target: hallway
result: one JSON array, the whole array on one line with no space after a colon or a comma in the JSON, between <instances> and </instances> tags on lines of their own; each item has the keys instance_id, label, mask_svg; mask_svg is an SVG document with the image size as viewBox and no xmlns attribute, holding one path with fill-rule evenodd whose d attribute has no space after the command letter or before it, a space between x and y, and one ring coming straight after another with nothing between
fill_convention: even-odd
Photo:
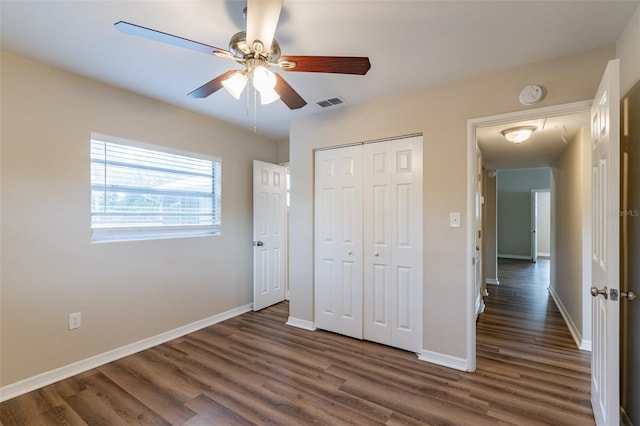
<instances>
[{"instance_id":1,"label":"hallway","mask_svg":"<svg viewBox=\"0 0 640 426\"><path fill-rule=\"evenodd\" d=\"M499 402L515 412L531 414L531 424L542 422L561 424L594 424L590 400L590 353L578 350L561 315L548 292L549 274L549 260L539 259L537 263L521 260L499 259L500 285L487 285L489 296L485 298L486 307L477 324L477 374L497 379L513 394L513 398Z\"/></svg>"}]
</instances>

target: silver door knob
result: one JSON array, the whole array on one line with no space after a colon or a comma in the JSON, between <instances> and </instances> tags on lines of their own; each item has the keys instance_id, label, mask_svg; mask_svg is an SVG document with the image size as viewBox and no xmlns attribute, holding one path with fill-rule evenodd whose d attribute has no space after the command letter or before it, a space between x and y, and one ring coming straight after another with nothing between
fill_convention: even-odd
<instances>
[{"instance_id":1,"label":"silver door knob","mask_svg":"<svg viewBox=\"0 0 640 426\"><path fill-rule=\"evenodd\" d=\"M377 257L379 256L379 252L374 252L374 256Z\"/></svg>"},{"instance_id":2,"label":"silver door knob","mask_svg":"<svg viewBox=\"0 0 640 426\"><path fill-rule=\"evenodd\" d=\"M348 255L352 255L352 251L350 250L348 250L347 253Z\"/></svg>"},{"instance_id":3,"label":"silver door knob","mask_svg":"<svg viewBox=\"0 0 640 426\"><path fill-rule=\"evenodd\" d=\"M261 241L254 241L253 244L255 246L262 246L265 244Z\"/></svg>"},{"instance_id":4,"label":"silver door knob","mask_svg":"<svg viewBox=\"0 0 640 426\"><path fill-rule=\"evenodd\" d=\"M604 286L603 289L599 289L596 287L591 287L590 291L592 296L595 297L596 297L599 295L603 295L605 299L608 299L609 295L607 286Z\"/></svg>"},{"instance_id":5,"label":"silver door knob","mask_svg":"<svg viewBox=\"0 0 640 426\"><path fill-rule=\"evenodd\" d=\"M634 291L630 290L627 292L620 292L620 296L622 297L626 297L629 301L635 300L637 297L636 293Z\"/></svg>"}]
</instances>

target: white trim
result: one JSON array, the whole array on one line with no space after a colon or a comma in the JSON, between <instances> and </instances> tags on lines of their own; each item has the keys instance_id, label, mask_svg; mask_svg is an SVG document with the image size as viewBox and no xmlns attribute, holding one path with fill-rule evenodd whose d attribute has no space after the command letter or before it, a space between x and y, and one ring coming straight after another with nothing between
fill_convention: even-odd
<instances>
[{"instance_id":1,"label":"white trim","mask_svg":"<svg viewBox=\"0 0 640 426\"><path fill-rule=\"evenodd\" d=\"M538 258L549 259L550 259L551 254L546 252L538 252L537 255Z\"/></svg>"},{"instance_id":2,"label":"white trim","mask_svg":"<svg viewBox=\"0 0 640 426\"><path fill-rule=\"evenodd\" d=\"M51 370L5 386L0 387L0 402L5 401L40 388L119 359L150 348L207 327L245 313L251 311L251 303L227 311L174 329L97 355Z\"/></svg>"},{"instance_id":3,"label":"white trim","mask_svg":"<svg viewBox=\"0 0 640 426\"><path fill-rule=\"evenodd\" d=\"M551 296L562 316L568 328L577 347L582 350L591 350L591 343L589 340L587 346L586 342L582 338L581 334L559 297L553 288L549 285L548 290ZM588 345L588 349L586 348Z\"/></svg>"},{"instance_id":4,"label":"white trim","mask_svg":"<svg viewBox=\"0 0 640 426\"><path fill-rule=\"evenodd\" d=\"M499 285L500 285L499 279L497 278L486 278L485 281L486 284Z\"/></svg>"},{"instance_id":5,"label":"white trim","mask_svg":"<svg viewBox=\"0 0 640 426\"><path fill-rule=\"evenodd\" d=\"M313 321L310 321L297 318L289 316L287 321L286 324L287 325L302 329L309 331L315 331L316 327Z\"/></svg>"},{"instance_id":6,"label":"white trim","mask_svg":"<svg viewBox=\"0 0 640 426\"><path fill-rule=\"evenodd\" d=\"M480 127L509 123L510 122L540 118L544 118L550 116L570 114L576 112L582 112L590 109L593 100L586 100L569 103L513 112L484 117L469 119L467 123L471 124L473 129ZM541 168L548 168L548 166L540 167Z\"/></svg>"},{"instance_id":7,"label":"white trim","mask_svg":"<svg viewBox=\"0 0 640 426\"><path fill-rule=\"evenodd\" d=\"M531 256L522 255L502 254L498 254L497 257L500 258L514 259L523 260L532 260Z\"/></svg>"},{"instance_id":8,"label":"white trim","mask_svg":"<svg viewBox=\"0 0 640 426\"><path fill-rule=\"evenodd\" d=\"M485 309L485 305L483 301L482 295L479 296L481 297L477 297L476 300L475 304L476 306L476 322L479 317L484 311Z\"/></svg>"},{"instance_id":9,"label":"white trim","mask_svg":"<svg viewBox=\"0 0 640 426\"><path fill-rule=\"evenodd\" d=\"M176 148L160 143L159 144L153 143L143 142L131 139L113 136L95 132L91 132L90 139L99 141L129 146L149 150L158 151L175 155L192 157L200 159L218 162L222 163L222 158L215 156Z\"/></svg>"},{"instance_id":10,"label":"white trim","mask_svg":"<svg viewBox=\"0 0 640 426\"><path fill-rule=\"evenodd\" d=\"M323 147L314 148L313 152L329 150L361 145L398 140L416 137L423 137L423 132L418 132L420 133L415 133L402 135L383 138L356 142L349 143L338 145L334 145Z\"/></svg>"},{"instance_id":11,"label":"white trim","mask_svg":"<svg viewBox=\"0 0 640 426\"><path fill-rule=\"evenodd\" d=\"M446 367L451 368L462 371L472 371L468 368L470 363L465 359L439 353L423 349L418 355L419 360L432 363Z\"/></svg>"},{"instance_id":12,"label":"white trim","mask_svg":"<svg viewBox=\"0 0 640 426\"><path fill-rule=\"evenodd\" d=\"M464 366L462 366L456 361L452 365L458 365L457 369L465 371L475 371L476 367L476 322L477 318L476 303L476 268L472 259L475 259L477 227L475 215L475 201L478 184L478 173L477 169L478 150L476 134L476 125L469 119L467 125L467 179L466 222L467 235L465 259L466 277L467 286L465 307L466 313L466 320L465 339L466 347L465 354L467 358L463 360ZM441 354L423 351L419 358L423 360L434 358L442 361L433 361L446 366L453 361L449 359L443 359Z\"/></svg>"}]
</instances>

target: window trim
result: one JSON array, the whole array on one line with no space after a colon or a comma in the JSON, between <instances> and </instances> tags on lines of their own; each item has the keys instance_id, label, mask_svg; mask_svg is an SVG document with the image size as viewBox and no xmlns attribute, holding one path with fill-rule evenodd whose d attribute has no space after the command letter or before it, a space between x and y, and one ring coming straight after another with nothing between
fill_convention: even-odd
<instances>
[{"instance_id":1,"label":"window trim","mask_svg":"<svg viewBox=\"0 0 640 426\"><path fill-rule=\"evenodd\" d=\"M221 235L222 231L222 160L218 157L153 144L130 140L92 132L89 141L89 164L91 169L91 145L93 141L116 144L158 152L217 163L217 176L212 176L214 185L213 200L214 206L217 202L217 223L206 225L163 225L95 227L90 218L91 228L91 243L95 243L165 239L211 236ZM91 195L95 186L90 175L89 180ZM94 215L90 207L90 216Z\"/></svg>"}]
</instances>

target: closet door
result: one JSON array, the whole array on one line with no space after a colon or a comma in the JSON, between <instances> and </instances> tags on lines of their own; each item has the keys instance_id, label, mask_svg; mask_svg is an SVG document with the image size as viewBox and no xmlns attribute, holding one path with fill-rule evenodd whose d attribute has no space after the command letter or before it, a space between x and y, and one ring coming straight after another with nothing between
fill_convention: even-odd
<instances>
[{"instance_id":1,"label":"closet door","mask_svg":"<svg viewBox=\"0 0 640 426\"><path fill-rule=\"evenodd\" d=\"M422 136L364 145L364 218L364 339L373 341L416 352L422 351Z\"/></svg>"},{"instance_id":2,"label":"closet door","mask_svg":"<svg viewBox=\"0 0 640 426\"><path fill-rule=\"evenodd\" d=\"M315 321L318 328L362 339L363 335L362 288L362 146L354 146L316 152L315 157L315 257Z\"/></svg>"}]
</instances>

